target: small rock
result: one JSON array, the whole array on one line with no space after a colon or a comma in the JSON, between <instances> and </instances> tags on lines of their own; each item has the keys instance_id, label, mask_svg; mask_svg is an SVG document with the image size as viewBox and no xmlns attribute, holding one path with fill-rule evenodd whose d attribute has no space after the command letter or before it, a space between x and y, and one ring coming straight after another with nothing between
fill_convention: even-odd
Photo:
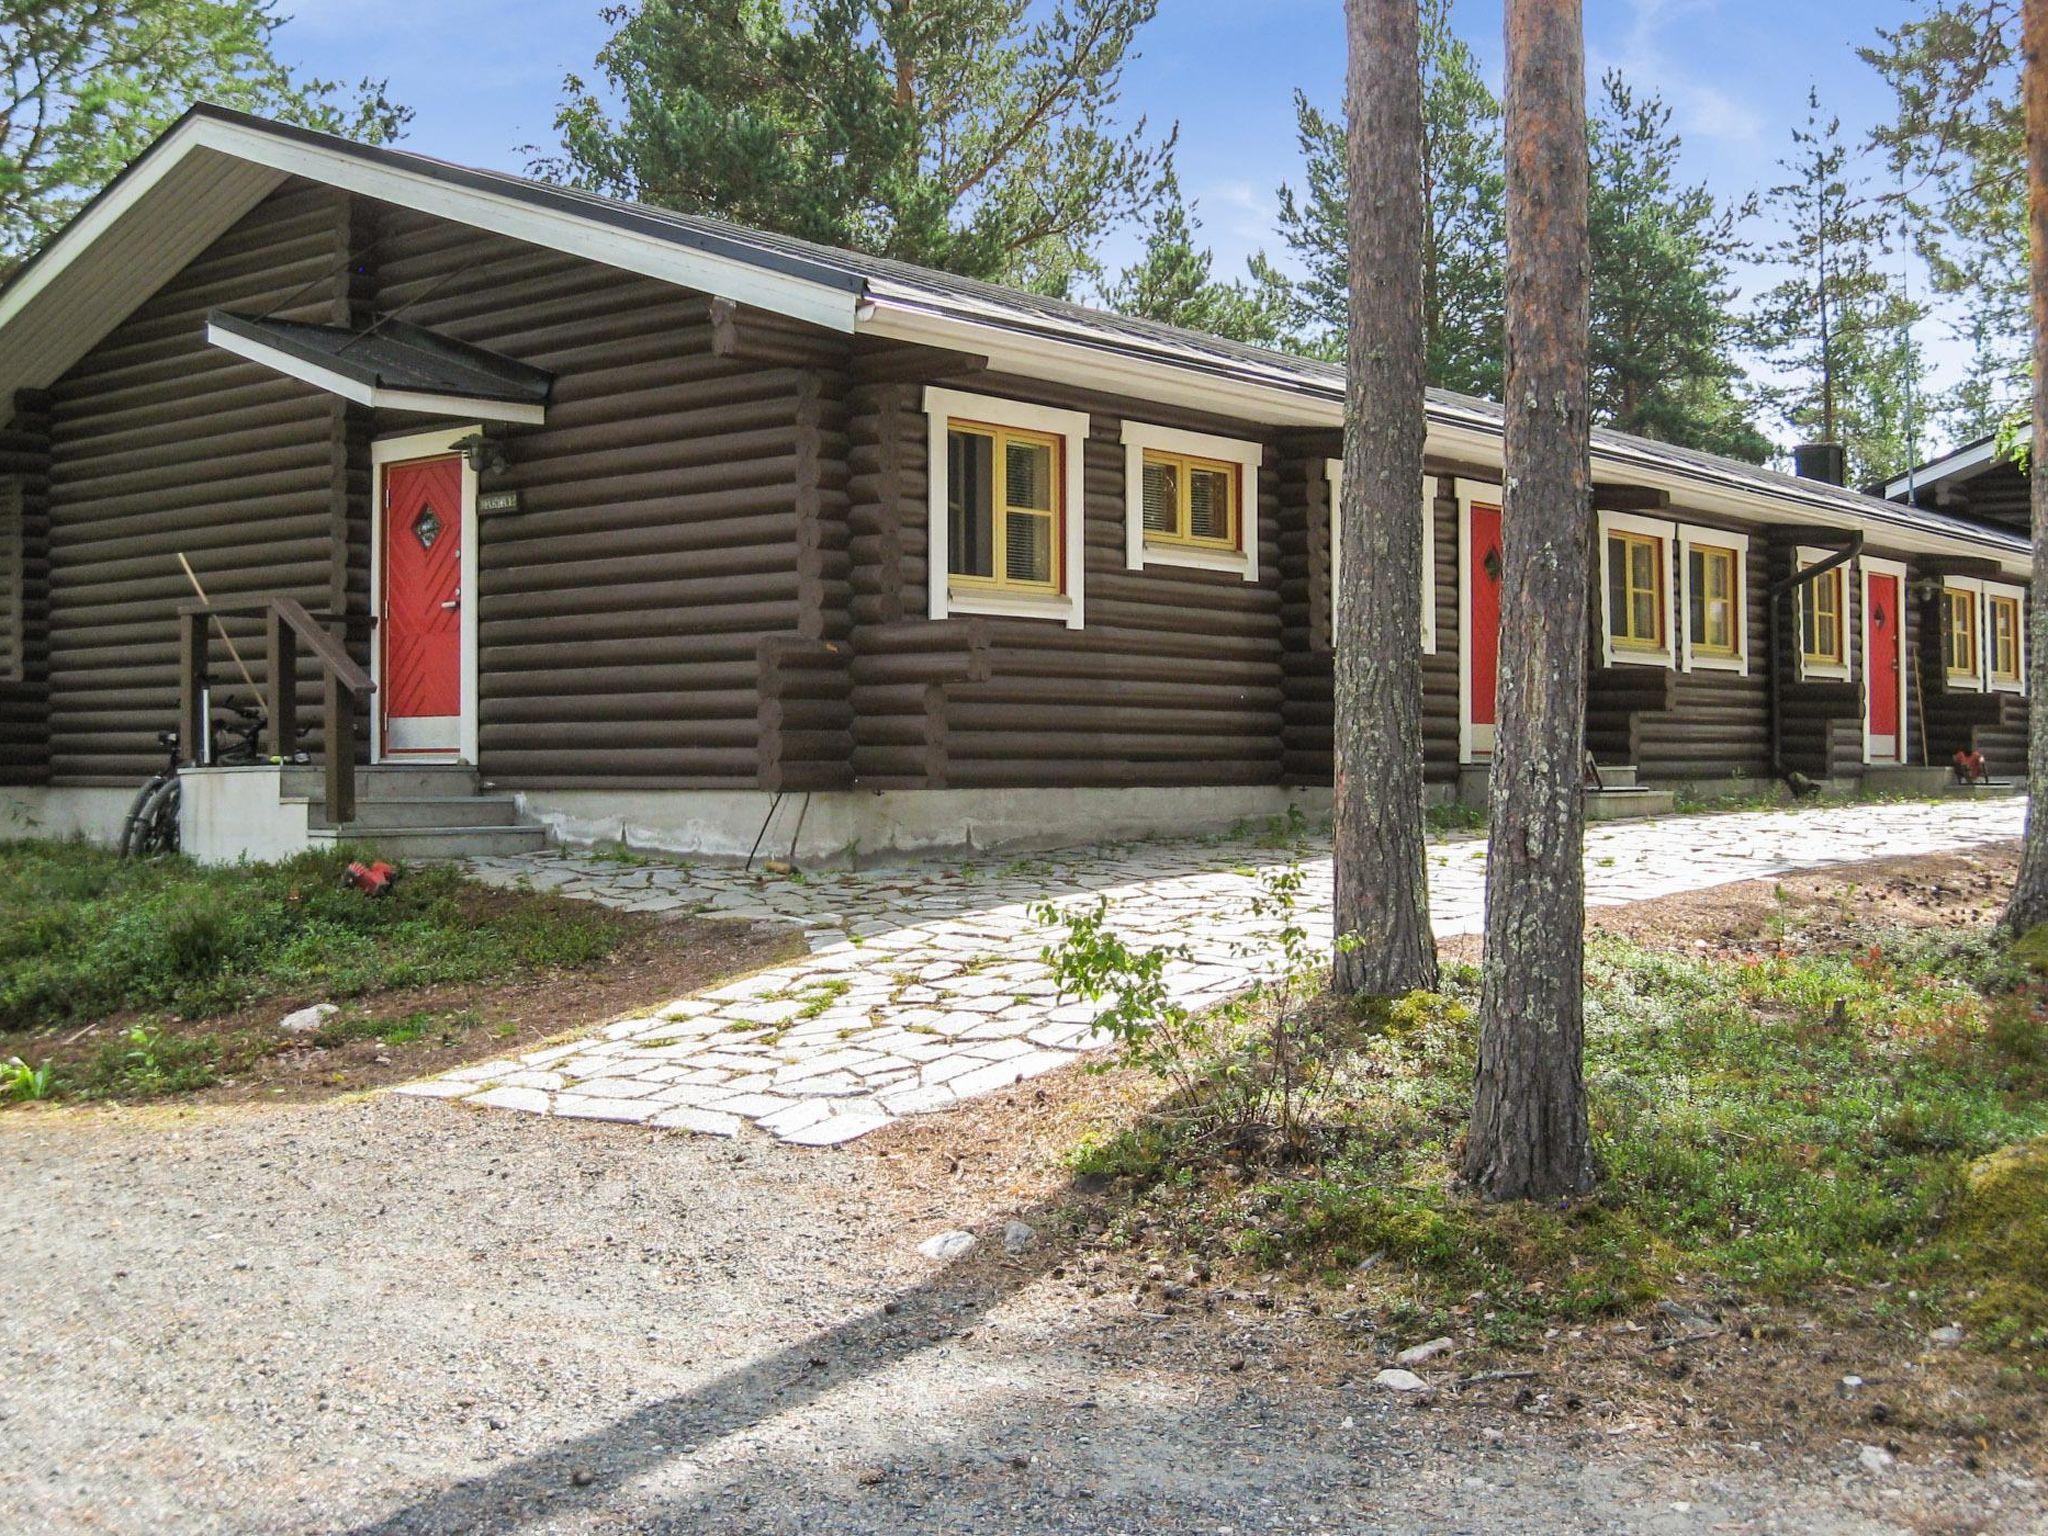
<instances>
[{"instance_id":1,"label":"small rock","mask_svg":"<svg viewBox=\"0 0 2048 1536\"><path fill-rule=\"evenodd\" d=\"M295 1011L279 1019L278 1028L288 1033L302 1034L316 1032L329 1019L341 1011L340 1005L322 1002Z\"/></svg>"},{"instance_id":2,"label":"small rock","mask_svg":"<svg viewBox=\"0 0 2048 1536\"><path fill-rule=\"evenodd\" d=\"M1453 1344L1449 1337L1439 1337L1403 1350L1395 1356L1396 1364L1403 1367L1410 1367L1420 1365L1452 1350Z\"/></svg>"},{"instance_id":3,"label":"small rock","mask_svg":"<svg viewBox=\"0 0 2048 1536\"><path fill-rule=\"evenodd\" d=\"M1964 1331L1960 1325L1951 1324L1935 1329L1930 1335L1930 1343L1942 1347L1958 1347L1964 1342Z\"/></svg>"},{"instance_id":4,"label":"small rock","mask_svg":"<svg viewBox=\"0 0 2048 1536\"><path fill-rule=\"evenodd\" d=\"M594 1475L588 1468L577 1468L572 1472L571 1481L574 1486L581 1487L589 1486L594 1480Z\"/></svg>"},{"instance_id":5,"label":"small rock","mask_svg":"<svg viewBox=\"0 0 2048 1536\"><path fill-rule=\"evenodd\" d=\"M943 1261L961 1257L973 1249L977 1241L973 1234L965 1230L953 1229L936 1234L918 1245L918 1252L927 1258Z\"/></svg>"},{"instance_id":6,"label":"small rock","mask_svg":"<svg viewBox=\"0 0 2048 1536\"><path fill-rule=\"evenodd\" d=\"M1880 1446L1865 1445L1860 1448L1858 1456L1859 1465L1867 1472L1874 1474L1882 1474L1892 1469L1895 1464L1895 1458L1891 1452Z\"/></svg>"},{"instance_id":7,"label":"small rock","mask_svg":"<svg viewBox=\"0 0 2048 1536\"><path fill-rule=\"evenodd\" d=\"M1036 1238L1035 1229L1021 1220L1012 1219L1006 1223L1003 1234L1003 1245L1006 1253L1014 1256L1022 1253L1034 1245Z\"/></svg>"},{"instance_id":8,"label":"small rock","mask_svg":"<svg viewBox=\"0 0 2048 1536\"><path fill-rule=\"evenodd\" d=\"M1428 1390L1428 1383L1412 1372L1402 1369L1387 1368L1379 1371L1374 1378L1375 1384L1387 1390L1399 1393L1414 1393Z\"/></svg>"}]
</instances>

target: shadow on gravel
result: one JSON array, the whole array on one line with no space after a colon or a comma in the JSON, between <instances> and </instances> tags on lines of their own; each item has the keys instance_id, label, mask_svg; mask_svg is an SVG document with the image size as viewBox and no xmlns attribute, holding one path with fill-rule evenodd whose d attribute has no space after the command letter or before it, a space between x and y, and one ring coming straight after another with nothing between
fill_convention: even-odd
<instances>
[{"instance_id":1,"label":"shadow on gravel","mask_svg":"<svg viewBox=\"0 0 2048 1536\"><path fill-rule=\"evenodd\" d=\"M516 1528L527 1521L563 1514L562 1496L602 1495L667 1462L915 1356L946 1339L1072 1256L1068 1245L1052 1240L1048 1218L1069 1190L1013 1214L1039 1230L1039 1241L1022 1255L1009 1257L985 1237L975 1250L880 1306L714 1379L691 1391L644 1405L599 1430L573 1437L482 1477L464 1480L376 1519L347 1528L347 1536L423 1536Z\"/></svg>"}]
</instances>

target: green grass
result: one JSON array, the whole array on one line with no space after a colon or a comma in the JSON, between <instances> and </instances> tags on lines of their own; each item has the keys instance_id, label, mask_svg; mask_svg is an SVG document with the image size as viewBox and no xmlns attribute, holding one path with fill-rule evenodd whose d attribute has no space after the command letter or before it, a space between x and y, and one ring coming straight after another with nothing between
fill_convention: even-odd
<instances>
[{"instance_id":1,"label":"green grass","mask_svg":"<svg viewBox=\"0 0 2048 1536\"><path fill-rule=\"evenodd\" d=\"M371 900L339 883L352 851L310 853L276 864L205 870L184 861L128 862L77 843L25 842L0 846L0 1030L36 1030L133 1011L208 1018L269 997L286 995L344 999L397 988L482 981L553 968L587 965L610 953L626 933L616 916L590 904L486 891L447 866L410 867L387 897Z\"/></svg>"},{"instance_id":2,"label":"green grass","mask_svg":"<svg viewBox=\"0 0 2048 1536\"><path fill-rule=\"evenodd\" d=\"M1076 1171L1122 1181L1125 1222L1142 1212L1196 1248L1236 1253L1264 1267L1343 1282L1366 1266L1400 1311L1444 1322L1477 1291L1488 1327L1505 1342L1549 1322L1627 1311L1670 1289L1707 1287L1733 1297L1814 1303L1851 1297L1872 1312L1971 1317L1982 1335L2048 1348L2048 1268L2024 1239L1988 1245L1981 1231L2048 1234L2048 1149L2026 1158L2010 1151L2048 1135L2048 995L2023 967L1983 937L1886 933L1853 952L1742 962L1671 956L1603 937L1589 944L1586 1065L1601 1182L1596 1194L1567 1208L1485 1207L1458 1191L1454 1175L1469 1112L1474 1057L1473 974L1454 967L1443 998L1419 999L1344 1037L1317 1110L1322 1127L1310 1157L1290 1165L1221 1155L1197 1145L1191 1128L1157 1116L1075 1153Z\"/></svg>"}]
</instances>

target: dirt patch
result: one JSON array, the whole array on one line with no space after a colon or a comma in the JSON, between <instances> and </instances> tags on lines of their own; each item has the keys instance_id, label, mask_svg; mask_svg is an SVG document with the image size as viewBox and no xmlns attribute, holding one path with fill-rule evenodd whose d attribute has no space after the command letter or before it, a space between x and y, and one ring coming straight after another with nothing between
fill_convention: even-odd
<instances>
[{"instance_id":1,"label":"dirt patch","mask_svg":"<svg viewBox=\"0 0 2048 1536\"><path fill-rule=\"evenodd\" d=\"M1950 854L1889 859L1736 883L1588 912L1587 931L1612 934L1644 947L1732 958L1789 950L1826 950L1872 928L1975 928L1997 923L2009 897L2018 864L2018 842ZM1441 958L1475 964L1480 960L1480 936L1461 934L1438 945Z\"/></svg>"},{"instance_id":2,"label":"dirt patch","mask_svg":"<svg viewBox=\"0 0 2048 1536\"><path fill-rule=\"evenodd\" d=\"M305 1101L384 1086L535 1048L549 1040L798 956L804 947L800 934L785 926L696 918L665 921L641 915L617 913L624 937L608 957L588 967L552 970L499 981L421 986L352 999L317 1033L299 1037L280 1033L278 1020L323 998L283 994L228 1014L194 1019L124 1013L74 1029L0 1033L0 1061L13 1056L62 1068L123 1047L130 1031L144 1026L165 1056L203 1055L220 1064L220 1081L179 1095L181 1102ZM476 900L487 903L492 893L479 890Z\"/></svg>"}]
</instances>

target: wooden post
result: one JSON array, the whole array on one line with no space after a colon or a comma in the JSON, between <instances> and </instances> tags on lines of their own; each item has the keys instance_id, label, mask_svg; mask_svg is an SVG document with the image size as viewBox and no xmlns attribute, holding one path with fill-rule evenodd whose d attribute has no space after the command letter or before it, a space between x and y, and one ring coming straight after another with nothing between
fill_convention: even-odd
<instances>
[{"instance_id":1,"label":"wooden post","mask_svg":"<svg viewBox=\"0 0 2048 1536\"><path fill-rule=\"evenodd\" d=\"M297 737L296 684L296 646L293 631L277 607L273 605L265 610L268 702L267 709L271 754L287 764L291 760Z\"/></svg>"},{"instance_id":2,"label":"wooden post","mask_svg":"<svg viewBox=\"0 0 2048 1536\"><path fill-rule=\"evenodd\" d=\"M323 674L323 744L326 756L325 771L325 798L328 817L335 825L345 825L355 820L354 697L331 671Z\"/></svg>"},{"instance_id":3,"label":"wooden post","mask_svg":"<svg viewBox=\"0 0 2048 1536\"><path fill-rule=\"evenodd\" d=\"M209 647L206 612L188 611L179 614L180 679L181 692L179 726L181 755L188 764L201 765L206 736L206 707L207 703Z\"/></svg>"}]
</instances>

